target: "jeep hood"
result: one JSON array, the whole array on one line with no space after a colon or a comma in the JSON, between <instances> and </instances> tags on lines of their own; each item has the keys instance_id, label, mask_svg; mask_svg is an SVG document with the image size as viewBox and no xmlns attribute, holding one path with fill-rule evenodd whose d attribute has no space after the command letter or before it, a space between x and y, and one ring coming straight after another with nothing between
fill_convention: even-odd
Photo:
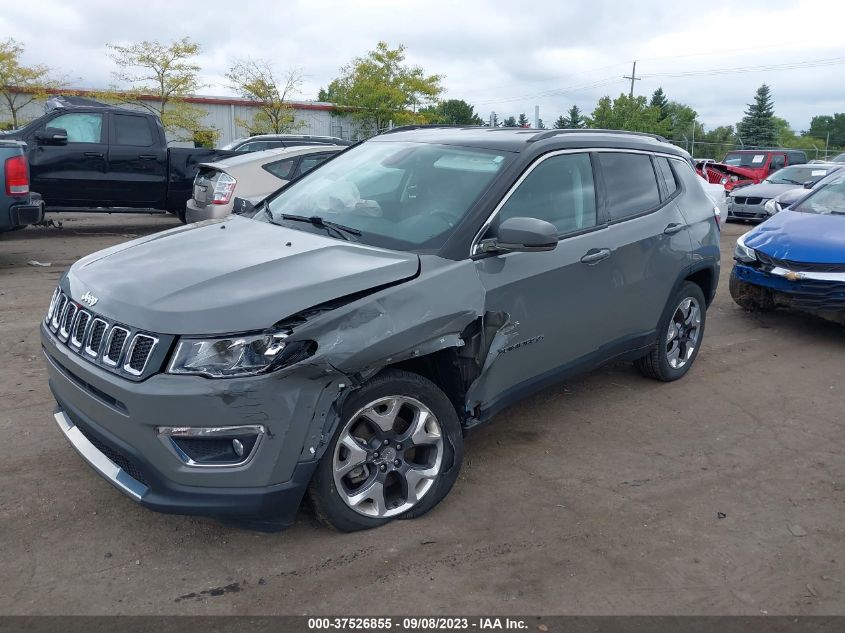
<instances>
[{"instance_id":1,"label":"jeep hood","mask_svg":"<svg viewBox=\"0 0 845 633\"><path fill-rule=\"evenodd\" d=\"M809 263L845 263L845 215L828 215L782 210L750 232L745 239L746 245L773 258Z\"/></svg>"},{"instance_id":2,"label":"jeep hood","mask_svg":"<svg viewBox=\"0 0 845 633\"><path fill-rule=\"evenodd\" d=\"M419 272L419 258L415 254L386 250L234 216L221 220L213 220L174 229L132 241L87 256L73 265L63 281L63 288L78 302L86 292L98 298L91 311L135 327L160 334L219 334L268 328L279 320L326 301L412 278Z\"/></svg>"}]
</instances>

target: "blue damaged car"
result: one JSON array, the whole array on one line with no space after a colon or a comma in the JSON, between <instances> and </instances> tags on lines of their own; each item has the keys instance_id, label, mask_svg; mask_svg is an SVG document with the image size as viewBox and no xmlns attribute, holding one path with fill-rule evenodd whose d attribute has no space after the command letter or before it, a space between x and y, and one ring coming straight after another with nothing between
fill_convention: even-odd
<instances>
[{"instance_id":1,"label":"blue damaged car","mask_svg":"<svg viewBox=\"0 0 845 633\"><path fill-rule=\"evenodd\" d=\"M735 263L730 280L730 293L737 304L749 310L763 311L783 307L814 313L824 318L845 324L845 172L833 178L800 201L769 219L738 239L734 254Z\"/></svg>"}]
</instances>

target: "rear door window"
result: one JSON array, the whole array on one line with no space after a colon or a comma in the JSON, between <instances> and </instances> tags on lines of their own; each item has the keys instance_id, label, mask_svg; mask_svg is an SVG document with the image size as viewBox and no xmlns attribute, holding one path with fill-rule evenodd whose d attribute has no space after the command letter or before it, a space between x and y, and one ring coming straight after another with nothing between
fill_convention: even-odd
<instances>
[{"instance_id":1,"label":"rear door window","mask_svg":"<svg viewBox=\"0 0 845 633\"><path fill-rule=\"evenodd\" d=\"M664 186L666 194L666 199L671 198L677 190L678 186L673 172L670 166L668 159L664 157L656 157L655 162L658 172L658 176Z\"/></svg>"},{"instance_id":2,"label":"rear door window","mask_svg":"<svg viewBox=\"0 0 845 633\"><path fill-rule=\"evenodd\" d=\"M283 160L277 161L263 165L263 169L280 179L285 180L289 180L296 164L296 158L289 158Z\"/></svg>"},{"instance_id":3,"label":"rear door window","mask_svg":"<svg viewBox=\"0 0 845 633\"><path fill-rule=\"evenodd\" d=\"M146 117L121 114L114 114L114 127L115 137L112 144L128 146L148 147L153 145L153 135L150 123Z\"/></svg>"},{"instance_id":4,"label":"rear door window","mask_svg":"<svg viewBox=\"0 0 845 633\"><path fill-rule=\"evenodd\" d=\"M301 162L299 171L300 175L306 173L323 162L331 156L331 153L321 153L317 154L314 154L303 156Z\"/></svg>"},{"instance_id":5,"label":"rear door window","mask_svg":"<svg viewBox=\"0 0 845 633\"><path fill-rule=\"evenodd\" d=\"M660 196L655 172L649 154L613 152L599 152L598 156L606 189L606 196L611 220L621 220L643 213L660 205Z\"/></svg>"}]
</instances>

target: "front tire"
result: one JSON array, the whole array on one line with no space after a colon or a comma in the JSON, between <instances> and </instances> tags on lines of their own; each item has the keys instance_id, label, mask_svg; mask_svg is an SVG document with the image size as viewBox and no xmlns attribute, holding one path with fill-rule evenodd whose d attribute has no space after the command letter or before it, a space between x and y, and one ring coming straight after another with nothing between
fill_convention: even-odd
<instances>
[{"instance_id":1,"label":"front tire","mask_svg":"<svg viewBox=\"0 0 845 633\"><path fill-rule=\"evenodd\" d=\"M343 406L340 423L318 466L309 488L309 494L318 519L340 531L352 531L377 527L397 518L414 518L428 512L446 496L457 478L463 455L461 427L454 407L446 395L433 383L420 375L396 369L389 369L380 373L347 399Z\"/></svg>"},{"instance_id":2,"label":"front tire","mask_svg":"<svg viewBox=\"0 0 845 633\"><path fill-rule=\"evenodd\" d=\"M687 373L695 360L699 351L704 332L706 316L706 304L703 292L697 284L685 281L669 301L658 328L658 342L649 354L635 361L635 366L644 376L666 382L677 380Z\"/></svg>"}]
</instances>

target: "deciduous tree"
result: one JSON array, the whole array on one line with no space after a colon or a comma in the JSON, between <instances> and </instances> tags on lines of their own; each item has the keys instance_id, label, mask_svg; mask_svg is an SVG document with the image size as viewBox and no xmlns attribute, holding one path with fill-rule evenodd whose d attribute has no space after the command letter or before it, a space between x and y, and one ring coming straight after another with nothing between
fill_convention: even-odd
<instances>
[{"instance_id":1,"label":"deciduous tree","mask_svg":"<svg viewBox=\"0 0 845 633\"><path fill-rule=\"evenodd\" d=\"M476 114L472 105L463 100L457 99L450 99L422 109L420 110L420 114L424 115L429 123L439 123L457 125L481 125L485 122Z\"/></svg>"},{"instance_id":2,"label":"deciduous tree","mask_svg":"<svg viewBox=\"0 0 845 633\"><path fill-rule=\"evenodd\" d=\"M156 41L145 41L123 45L108 44L109 54L119 69L112 74L116 80L129 86L128 90L117 89L114 94L125 102L138 105L159 116L166 130L185 139L193 138L193 132L209 129L204 123L205 114L204 110L186 101L187 97L195 93L201 86L199 79L200 66L194 61L200 50L200 45L186 37L166 45ZM142 95L155 97L141 100Z\"/></svg>"},{"instance_id":3,"label":"deciduous tree","mask_svg":"<svg viewBox=\"0 0 845 633\"><path fill-rule=\"evenodd\" d=\"M8 38L0 43L0 101L10 117L12 128L16 128L26 122L20 119L20 111L34 101L42 99L46 96L48 90L59 88L62 81L54 77L50 68L44 65L24 65L21 58L25 49L23 44L12 38Z\"/></svg>"},{"instance_id":4,"label":"deciduous tree","mask_svg":"<svg viewBox=\"0 0 845 633\"><path fill-rule=\"evenodd\" d=\"M441 75L426 73L422 67L405 64L405 47L401 45L394 49L382 41L364 56L355 58L340 70L340 76L332 81L325 90L321 89L319 99L353 108L352 115L373 132L384 130L391 120L396 125L423 121L425 117L416 111L434 102L443 91Z\"/></svg>"},{"instance_id":5,"label":"deciduous tree","mask_svg":"<svg viewBox=\"0 0 845 633\"><path fill-rule=\"evenodd\" d=\"M237 119L238 124L248 129L251 134L273 133L277 134L293 132L301 128L305 123L296 119L295 110L290 103L291 97L299 92L302 84L302 72L298 69L290 69L283 72L276 70L270 61L262 59L235 60L233 65L226 74L232 88L245 98L252 100L258 104L258 111L249 120Z\"/></svg>"}]
</instances>

